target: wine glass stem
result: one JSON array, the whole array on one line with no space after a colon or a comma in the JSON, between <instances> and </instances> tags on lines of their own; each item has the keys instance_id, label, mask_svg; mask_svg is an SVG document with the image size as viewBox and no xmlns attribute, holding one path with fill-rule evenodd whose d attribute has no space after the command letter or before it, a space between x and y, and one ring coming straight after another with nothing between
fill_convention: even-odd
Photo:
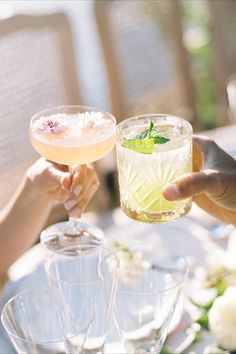
<instances>
[{"instance_id":1,"label":"wine glass stem","mask_svg":"<svg viewBox=\"0 0 236 354\"><path fill-rule=\"evenodd\" d=\"M78 221L79 219L76 217L69 216L69 227L68 232L72 235L77 235L78 237L78 233L81 229L81 228Z\"/></svg>"},{"instance_id":2,"label":"wine glass stem","mask_svg":"<svg viewBox=\"0 0 236 354\"><path fill-rule=\"evenodd\" d=\"M77 217L73 217L69 215L69 224L67 232L70 236L78 236L82 229L80 225L79 224L78 219ZM74 176L78 169L78 165L74 164L69 166L69 170L71 178L71 182L72 181Z\"/></svg>"}]
</instances>

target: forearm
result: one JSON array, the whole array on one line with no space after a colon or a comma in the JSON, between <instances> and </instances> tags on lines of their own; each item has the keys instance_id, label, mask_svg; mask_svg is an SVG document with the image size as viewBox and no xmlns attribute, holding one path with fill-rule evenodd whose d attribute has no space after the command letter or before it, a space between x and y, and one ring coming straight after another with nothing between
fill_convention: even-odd
<instances>
[{"instance_id":1,"label":"forearm","mask_svg":"<svg viewBox=\"0 0 236 354\"><path fill-rule=\"evenodd\" d=\"M25 177L22 181L17 190L8 204L0 214L0 273L4 274L12 263L20 256L31 246L34 244L50 212L53 202L53 198L48 194L37 189L31 181Z\"/></svg>"}]
</instances>

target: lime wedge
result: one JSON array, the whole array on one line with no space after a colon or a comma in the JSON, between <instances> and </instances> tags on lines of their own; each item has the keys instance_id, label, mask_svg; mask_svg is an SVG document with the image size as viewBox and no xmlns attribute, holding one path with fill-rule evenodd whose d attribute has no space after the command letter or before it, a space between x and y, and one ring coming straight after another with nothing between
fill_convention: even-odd
<instances>
[{"instance_id":1,"label":"lime wedge","mask_svg":"<svg viewBox=\"0 0 236 354\"><path fill-rule=\"evenodd\" d=\"M143 140L135 139L127 139L123 144L123 146L129 149L145 154L152 154L154 150L154 140L152 139Z\"/></svg>"}]
</instances>

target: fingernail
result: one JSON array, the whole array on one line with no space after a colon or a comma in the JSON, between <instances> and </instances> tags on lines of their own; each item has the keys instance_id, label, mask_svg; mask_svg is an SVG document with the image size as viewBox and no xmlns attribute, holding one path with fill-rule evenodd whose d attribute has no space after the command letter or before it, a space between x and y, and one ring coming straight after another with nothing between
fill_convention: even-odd
<instances>
[{"instance_id":1,"label":"fingernail","mask_svg":"<svg viewBox=\"0 0 236 354\"><path fill-rule=\"evenodd\" d=\"M68 210L70 209L77 204L77 201L73 198L71 198L67 200L64 204L65 208Z\"/></svg>"},{"instance_id":2,"label":"fingernail","mask_svg":"<svg viewBox=\"0 0 236 354\"><path fill-rule=\"evenodd\" d=\"M73 188L73 192L75 195L79 195L80 191L81 193L82 185L77 185Z\"/></svg>"},{"instance_id":3,"label":"fingernail","mask_svg":"<svg viewBox=\"0 0 236 354\"><path fill-rule=\"evenodd\" d=\"M170 200L177 200L181 198L181 194L179 189L177 185L175 184L171 184L166 187L165 186L164 192L164 196Z\"/></svg>"},{"instance_id":4,"label":"fingernail","mask_svg":"<svg viewBox=\"0 0 236 354\"><path fill-rule=\"evenodd\" d=\"M73 208L70 212L70 216L75 217L80 217L81 215L81 209L78 207Z\"/></svg>"},{"instance_id":5,"label":"fingernail","mask_svg":"<svg viewBox=\"0 0 236 354\"><path fill-rule=\"evenodd\" d=\"M67 191L71 188L69 187L70 181L68 177L63 177L61 181L62 188L66 191Z\"/></svg>"}]
</instances>

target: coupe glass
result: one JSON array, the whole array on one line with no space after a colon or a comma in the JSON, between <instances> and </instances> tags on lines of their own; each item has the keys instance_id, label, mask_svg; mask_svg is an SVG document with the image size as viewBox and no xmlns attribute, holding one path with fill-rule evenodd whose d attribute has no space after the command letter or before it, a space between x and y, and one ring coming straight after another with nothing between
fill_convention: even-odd
<instances>
[{"instance_id":1,"label":"coupe glass","mask_svg":"<svg viewBox=\"0 0 236 354\"><path fill-rule=\"evenodd\" d=\"M120 267L119 270L119 278L114 306L115 317L118 325L125 349L128 354L144 354L149 353L158 354L167 336L173 314L180 295L183 283L187 275L188 266L186 260L181 256L173 258L162 257L158 256L153 247L145 244L133 244L122 254L118 253ZM107 260L105 257L100 263L100 272L105 279L111 276L107 272Z\"/></svg>"},{"instance_id":2,"label":"coupe glass","mask_svg":"<svg viewBox=\"0 0 236 354\"><path fill-rule=\"evenodd\" d=\"M191 207L191 198L179 201L167 201L162 194L163 188L181 175L192 171L192 127L188 122L178 117L158 114L148 114L141 116L133 117L125 120L117 126L116 132L117 142L117 157L121 208L130 218L149 223L167 222L175 219L187 213ZM161 137L162 142L151 146L152 140L148 140L148 132L151 122L153 122L153 131ZM153 148L153 151L141 151L139 144L143 144L143 147ZM140 142L137 137L146 131L146 138ZM167 142L163 143L163 136Z\"/></svg>"},{"instance_id":3,"label":"coupe glass","mask_svg":"<svg viewBox=\"0 0 236 354\"><path fill-rule=\"evenodd\" d=\"M51 288L36 288L29 290L23 292L10 299L3 309L1 317L2 323L18 353L29 353L40 354L44 353L51 354L71 354L75 352L79 354L83 352L83 347L87 333L94 319L95 314L92 302L81 294L76 286L68 284L62 288L62 292L55 293Z\"/></svg>"},{"instance_id":4,"label":"coupe glass","mask_svg":"<svg viewBox=\"0 0 236 354\"><path fill-rule=\"evenodd\" d=\"M114 134L116 121L114 117L109 113L100 111L95 108L80 106L59 106L40 112L33 116L30 122L30 139L33 146L38 153L49 160L60 164L69 165L71 173L76 169L78 164L80 165L93 162L100 159L112 150L115 142ZM104 235L91 231L89 225L80 224L77 218L70 217L68 222L55 224L52 232L51 227L44 232L42 241L46 243L48 247L56 250L74 244L82 242L82 238L87 243L103 243L104 239Z\"/></svg>"},{"instance_id":5,"label":"coupe glass","mask_svg":"<svg viewBox=\"0 0 236 354\"><path fill-rule=\"evenodd\" d=\"M117 258L110 250L100 246L94 246L95 245L78 245L67 247L52 254L48 259L46 263L46 268L51 286L54 288L59 288L68 282L76 285L84 296L92 300L95 308L95 320L89 330L83 349L83 353L93 353L91 354L103 353L110 323L114 298L116 290L118 262ZM110 277L101 280L98 271L98 264L103 257L110 261L106 263L106 270Z\"/></svg>"}]
</instances>

